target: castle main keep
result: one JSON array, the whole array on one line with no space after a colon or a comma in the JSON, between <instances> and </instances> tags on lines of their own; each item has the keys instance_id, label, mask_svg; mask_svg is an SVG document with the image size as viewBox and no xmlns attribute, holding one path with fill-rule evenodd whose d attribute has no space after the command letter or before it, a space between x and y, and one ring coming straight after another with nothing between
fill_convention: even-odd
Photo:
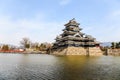
<instances>
[{"instance_id":1,"label":"castle main keep","mask_svg":"<svg viewBox=\"0 0 120 80\"><path fill-rule=\"evenodd\" d=\"M50 54L63 55L101 55L102 53L102 52L99 47L99 45L100 43L96 41L97 40L90 35L88 35L86 34L81 32L82 28L78 26L81 24L79 23L77 23L75 19L70 20L67 24L63 25L65 26L65 29L63 29L63 33L56 37L55 41L56 39L56 41L53 45L52 49L52 53Z\"/></svg>"}]
</instances>

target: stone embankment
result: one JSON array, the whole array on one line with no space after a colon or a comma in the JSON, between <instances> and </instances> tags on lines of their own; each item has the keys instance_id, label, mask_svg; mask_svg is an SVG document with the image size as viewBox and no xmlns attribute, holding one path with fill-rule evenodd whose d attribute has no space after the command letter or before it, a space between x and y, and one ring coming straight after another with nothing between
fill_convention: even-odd
<instances>
[{"instance_id":1,"label":"stone embankment","mask_svg":"<svg viewBox=\"0 0 120 80\"><path fill-rule=\"evenodd\" d=\"M5 50L7 51L3 50L0 50L0 53L8 53L19 54L17 53L24 54L46 54L48 52L46 51L32 51L26 50L28 51L23 51L11 50Z\"/></svg>"},{"instance_id":2,"label":"stone embankment","mask_svg":"<svg viewBox=\"0 0 120 80\"><path fill-rule=\"evenodd\" d=\"M84 55L97 56L103 55L103 53L100 49L99 47L94 47L92 48L88 47L90 48L76 47L69 47L65 48L60 48L52 51L51 54L58 55Z\"/></svg>"},{"instance_id":3,"label":"stone embankment","mask_svg":"<svg viewBox=\"0 0 120 80\"><path fill-rule=\"evenodd\" d=\"M120 49L107 49L106 51L106 55L109 55L120 56Z\"/></svg>"}]
</instances>

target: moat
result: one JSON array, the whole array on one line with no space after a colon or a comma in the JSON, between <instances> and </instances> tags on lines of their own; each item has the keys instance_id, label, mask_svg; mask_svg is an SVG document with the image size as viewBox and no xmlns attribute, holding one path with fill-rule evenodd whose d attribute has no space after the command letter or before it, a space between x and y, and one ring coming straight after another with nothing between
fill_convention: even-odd
<instances>
[{"instance_id":1,"label":"moat","mask_svg":"<svg viewBox=\"0 0 120 80\"><path fill-rule=\"evenodd\" d=\"M57 56L42 54L7 54L3 53L5 54L0 54L0 80L119 80L120 78L120 57L118 56L103 56L95 57L97 56L91 57L93 56L88 57L84 56Z\"/></svg>"}]
</instances>

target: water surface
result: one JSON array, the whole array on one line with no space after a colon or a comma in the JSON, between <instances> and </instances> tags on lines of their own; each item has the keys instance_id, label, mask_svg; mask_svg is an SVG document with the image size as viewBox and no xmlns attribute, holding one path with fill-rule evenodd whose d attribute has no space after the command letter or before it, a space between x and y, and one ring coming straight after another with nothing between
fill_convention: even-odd
<instances>
[{"instance_id":1,"label":"water surface","mask_svg":"<svg viewBox=\"0 0 120 80\"><path fill-rule=\"evenodd\" d=\"M79 56L58 56L38 54L0 54L0 80L120 80L120 57L110 56L93 57Z\"/></svg>"}]
</instances>

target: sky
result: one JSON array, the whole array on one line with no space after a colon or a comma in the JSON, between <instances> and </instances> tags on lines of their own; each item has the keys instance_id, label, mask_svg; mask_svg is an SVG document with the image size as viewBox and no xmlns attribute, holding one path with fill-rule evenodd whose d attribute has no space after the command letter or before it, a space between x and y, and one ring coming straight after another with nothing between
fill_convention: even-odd
<instances>
[{"instance_id":1,"label":"sky","mask_svg":"<svg viewBox=\"0 0 120 80\"><path fill-rule=\"evenodd\" d=\"M92 36L96 38L97 41L103 42L120 41L120 0L0 0L0 43L9 44L19 45L21 40L25 37L30 38L31 41L34 42L48 42L53 43L55 40L56 36L62 33L62 29L66 28L65 27L64 24L65 24L70 20L73 18L75 18L77 22L81 23L80 27L83 28L82 32Z\"/></svg>"}]
</instances>

